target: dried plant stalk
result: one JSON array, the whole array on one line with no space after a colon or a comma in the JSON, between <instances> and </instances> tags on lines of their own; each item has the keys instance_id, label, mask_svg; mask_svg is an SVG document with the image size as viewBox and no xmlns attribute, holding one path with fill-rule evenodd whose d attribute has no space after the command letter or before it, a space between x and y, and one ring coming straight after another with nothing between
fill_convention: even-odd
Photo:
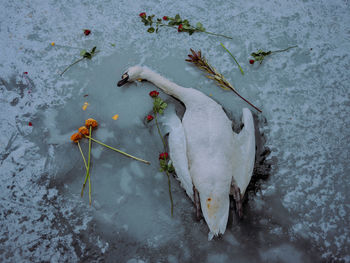
<instances>
[{"instance_id":1,"label":"dried plant stalk","mask_svg":"<svg viewBox=\"0 0 350 263\"><path fill-rule=\"evenodd\" d=\"M225 90L231 90L238 96L247 103L255 109L260 112L262 112L260 109L255 106L250 102L240 95L234 88L225 78L223 75L218 72L215 68L210 65L204 56L202 56L201 51L195 52L194 50L190 49L190 50L192 54L187 55L191 59L186 59L186 61L192 63L202 70L207 72L208 73L207 77L215 81L217 85Z\"/></svg>"}]
</instances>

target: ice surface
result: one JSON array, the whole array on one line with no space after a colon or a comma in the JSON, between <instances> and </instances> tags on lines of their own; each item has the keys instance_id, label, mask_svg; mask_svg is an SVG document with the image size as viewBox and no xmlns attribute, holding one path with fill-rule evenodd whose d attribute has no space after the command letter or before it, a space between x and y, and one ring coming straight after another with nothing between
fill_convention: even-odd
<instances>
[{"instance_id":1,"label":"ice surface","mask_svg":"<svg viewBox=\"0 0 350 263\"><path fill-rule=\"evenodd\" d=\"M0 44L1 50L0 73L0 181L0 258L1 262L40 261L63 262L288 262L350 261L349 213L350 105L349 84L350 54L350 9L348 1L285 1L270 0L266 1L160 1L46 1L34 0L29 2L17 1L3 1L0 11ZM243 222L231 219L224 237L207 242L208 229L203 221L195 222L193 205L175 179L171 181L175 207L174 217L170 217L170 207L166 177L158 171L157 158L162 146L154 126L143 121L153 104L147 93L156 87L144 82L117 88L116 84L125 69L136 64L146 65L182 86L197 88L221 103L235 121L240 119L241 109L245 104L232 93L221 90L185 61L190 48L201 49L210 62L232 82L239 92L263 110L259 117L261 130L272 152L269 158L273 165L269 180L262 183L262 190L256 194L250 191ZM69 138L88 116L97 119L101 125L93 135L106 143L152 162L150 166L134 161L109 150L94 145L92 168L93 205L89 208L87 195L79 197L84 174L83 163L76 146L70 143ZM233 41L198 33L190 36L165 28L157 35L148 34L137 15L143 11L158 16L179 14L194 23L200 20L209 31L233 36ZM269 57L260 65L249 66L249 54L257 49L274 50L293 45L298 48ZM90 49L96 45L100 53L90 61L82 61L59 78L59 73L78 57L81 48ZM232 52L246 73L242 76L231 58L220 46L220 41ZM86 27L93 32L87 37L82 34ZM171 104L176 102L165 95L160 95ZM90 103L85 112L81 109L85 102ZM82 143L83 151L87 150L87 143ZM119 114L118 120L111 119L115 114Z\"/></svg>"}]
</instances>

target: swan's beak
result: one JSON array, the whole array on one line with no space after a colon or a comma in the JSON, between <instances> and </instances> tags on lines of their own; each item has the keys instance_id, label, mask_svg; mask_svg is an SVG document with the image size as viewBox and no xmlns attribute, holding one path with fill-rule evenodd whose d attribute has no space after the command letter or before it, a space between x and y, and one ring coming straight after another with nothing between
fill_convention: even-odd
<instances>
[{"instance_id":1,"label":"swan's beak","mask_svg":"<svg viewBox=\"0 0 350 263\"><path fill-rule=\"evenodd\" d=\"M122 76L122 78L117 84L118 87L122 86L128 82L129 76L127 73L124 73Z\"/></svg>"}]
</instances>

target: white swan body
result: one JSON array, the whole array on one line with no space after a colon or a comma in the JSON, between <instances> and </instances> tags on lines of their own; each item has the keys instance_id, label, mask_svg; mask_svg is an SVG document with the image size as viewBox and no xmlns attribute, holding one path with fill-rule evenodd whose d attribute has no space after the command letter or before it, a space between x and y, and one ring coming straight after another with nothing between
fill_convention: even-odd
<instances>
[{"instance_id":1,"label":"white swan body","mask_svg":"<svg viewBox=\"0 0 350 263\"><path fill-rule=\"evenodd\" d=\"M166 93L175 97L184 103L186 108L182 122L176 117L169 119L167 124L171 127L169 137L170 156L174 164L175 170L180 181L189 197L194 201L193 185L199 194L201 209L205 220L210 230L209 239L216 235L225 233L229 211L229 197L232 182L239 187L243 196L251 178L255 159L255 144L254 125L251 112L247 109L243 109L243 118L244 128L238 135L232 131L231 123L220 105L200 91L190 88L184 88L168 80L146 67L135 66L128 69L123 78L118 84L119 87L129 81L133 81L140 78L148 80Z\"/></svg>"}]
</instances>

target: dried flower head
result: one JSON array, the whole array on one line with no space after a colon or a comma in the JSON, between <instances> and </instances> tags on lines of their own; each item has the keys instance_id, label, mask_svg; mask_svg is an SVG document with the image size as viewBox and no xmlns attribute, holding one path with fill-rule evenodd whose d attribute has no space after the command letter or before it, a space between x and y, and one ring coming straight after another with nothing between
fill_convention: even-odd
<instances>
[{"instance_id":1,"label":"dried flower head","mask_svg":"<svg viewBox=\"0 0 350 263\"><path fill-rule=\"evenodd\" d=\"M71 140L76 143L78 143L79 140L82 139L82 134L78 132L79 133L75 133L71 136Z\"/></svg>"},{"instance_id":2,"label":"dried flower head","mask_svg":"<svg viewBox=\"0 0 350 263\"><path fill-rule=\"evenodd\" d=\"M85 126L89 128L91 126L92 128L96 128L98 126L98 122L95 120L91 118L87 119L85 122Z\"/></svg>"},{"instance_id":3,"label":"dried flower head","mask_svg":"<svg viewBox=\"0 0 350 263\"><path fill-rule=\"evenodd\" d=\"M159 154L159 159L162 160L166 160L170 157L169 156L167 152L164 152Z\"/></svg>"},{"instance_id":4,"label":"dried flower head","mask_svg":"<svg viewBox=\"0 0 350 263\"><path fill-rule=\"evenodd\" d=\"M87 135L88 137L89 133L89 129L87 128L85 127L87 126L83 126L79 128L78 131L80 133L83 135Z\"/></svg>"}]
</instances>

